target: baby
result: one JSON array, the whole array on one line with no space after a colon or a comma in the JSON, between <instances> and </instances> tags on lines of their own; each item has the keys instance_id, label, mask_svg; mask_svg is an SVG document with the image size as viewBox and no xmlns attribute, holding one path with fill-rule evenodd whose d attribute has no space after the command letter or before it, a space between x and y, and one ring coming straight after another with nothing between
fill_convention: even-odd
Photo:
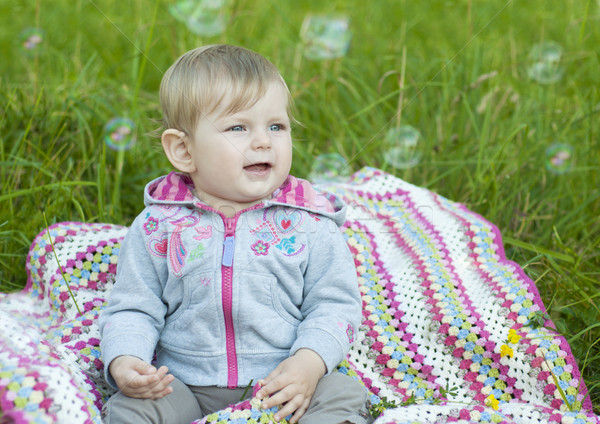
<instances>
[{"instance_id":1,"label":"baby","mask_svg":"<svg viewBox=\"0 0 600 424\"><path fill-rule=\"evenodd\" d=\"M164 129L161 139L166 156L177 171L148 183L144 195L145 208L132 224L121 248L116 282L100 321L102 335L101 348L108 382L120 391L111 397L103 410L104 423L188 423L241 400L247 385L258 382L261 388L256 394L265 409L282 405L274 418L309 424L362 423L373 422L368 412L367 390L357 381L335 370L336 365L345 358L362 315L354 262L338 226L345 222L345 205L333 195L317 192L308 182L289 175L292 156L291 119L291 94L275 66L262 56L243 48L227 45L213 45L195 49L181 56L164 75L160 90Z\"/></svg>"}]
</instances>

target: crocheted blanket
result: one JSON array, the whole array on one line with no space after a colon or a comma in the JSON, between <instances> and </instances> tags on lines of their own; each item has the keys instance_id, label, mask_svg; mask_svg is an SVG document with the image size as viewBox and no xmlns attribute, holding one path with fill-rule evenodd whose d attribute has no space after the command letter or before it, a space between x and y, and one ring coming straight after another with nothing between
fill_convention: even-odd
<instances>
[{"instance_id":1,"label":"crocheted blanket","mask_svg":"<svg viewBox=\"0 0 600 424\"><path fill-rule=\"evenodd\" d=\"M322 187L341 195L349 205L347 221L342 230L354 256L363 302L363 320L348 358L337 369L360 380L369 392L377 424L450 422L539 423L598 423L577 365L565 338L554 332L535 286L518 265L506 259L498 228L461 205L375 169L364 168L345 183L337 182ZM113 225L66 222L53 225L34 239L27 260L28 283L22 292L0 296L0 402L2 423L101 423L100 409L112 392L104 380L96 319L104 306L114 280L120 244L127 228ZM264 411L254 399L211 414L196 423L270 423L275 409Z\"/></svg>"}]
</instances>

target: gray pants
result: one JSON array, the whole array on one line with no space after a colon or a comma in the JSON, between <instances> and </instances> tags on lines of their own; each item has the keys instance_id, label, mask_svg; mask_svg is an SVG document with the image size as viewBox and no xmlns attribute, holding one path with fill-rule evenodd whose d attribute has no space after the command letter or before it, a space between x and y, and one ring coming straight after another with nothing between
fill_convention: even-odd
<instances>
[{"instance_id":1,"label":"gray pants","mask_svg":"<svg viewBox=\"0 0 600 424\"><path fill-rule=\"evenodd\" d=\"M161 424L186 424L240 401L246 388L229 389L214 387L187 386L176 378L171 384L174 392L158 400L131 398L119 393L112 396L102 410L103 424L140 424L144 423ZM309 407L298 423L303 424L339 424L344 423L363 424L372 423L373 419L368 411L370 405L367 391L358 381L339 372L334 372L319 381ZM248 390L247 398L252 397L252 391Z\"/></svg>"}]
</instances>

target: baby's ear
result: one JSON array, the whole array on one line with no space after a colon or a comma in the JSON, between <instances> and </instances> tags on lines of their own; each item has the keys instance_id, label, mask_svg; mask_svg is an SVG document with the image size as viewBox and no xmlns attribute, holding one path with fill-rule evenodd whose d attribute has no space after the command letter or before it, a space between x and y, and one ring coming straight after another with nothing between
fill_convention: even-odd
<instances>
[{"instance_id":1,"label":"baby's ear","mask_svg":"<svg viewBox=\"0 0 600 424\"><path fill-rule=\"evenodd\" d=\"M182 131L175 129L167 129L162 133L161 140L163 148L168 159L175 168L182 172L191 173L195 172L196 168L192 156L189 145L190 141L187 135Z\"/></svg>"}]
</instances>

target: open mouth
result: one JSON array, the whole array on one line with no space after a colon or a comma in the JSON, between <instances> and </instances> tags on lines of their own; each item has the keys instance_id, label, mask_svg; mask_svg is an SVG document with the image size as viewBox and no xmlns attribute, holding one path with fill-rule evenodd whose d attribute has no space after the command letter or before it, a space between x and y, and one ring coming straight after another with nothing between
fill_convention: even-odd
<instances>
[{"instance_id":1,"label":"open mouth","mask_svg":"<svg viewBox=\"0 0 600 424\"><path fill-rule=\"evenodd\" d=\"M251 172L264 172L270 169L272 166L271 164L264 162L266 163L257 163L244 167L244 170Z\"/></svg>"}]
</instances>

